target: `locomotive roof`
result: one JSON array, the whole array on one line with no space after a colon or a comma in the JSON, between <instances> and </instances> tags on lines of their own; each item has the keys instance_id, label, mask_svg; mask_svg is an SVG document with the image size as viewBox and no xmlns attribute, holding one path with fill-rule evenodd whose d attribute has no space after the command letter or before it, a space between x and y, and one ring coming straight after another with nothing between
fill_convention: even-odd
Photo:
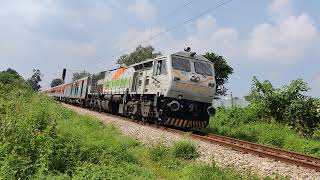
<instances>
[{"instance_id":1,"label":"locomotive roof","mask_svg":"<svg viewBox=\"0 0 320 180\"><path fill-rule=\"evenodd\" d=\"M199 60L206 61L210 61L208 60L204 57L201 55L195 54L193 57L192 54L194 52L189 52L181 51L179 52L171 54L173 55L180 56L189 58Z\"/></svg>"},{"instance_id":2,"label":"locomotive roof","mask_svg":"<svg viewBox=\"0 0 320 180\"><path fill-rule=\"evenodd\" d=\"M127 67L133 67L137 65L143 64L149 62L159 59L164 58L162 57L167 57L165 56L158 56L158 57L151 59L147 59L138 63L133 64Z\"/></svg>"},{"instance_id":3,"label":"locomotive roof","mask_svg":"<svg viewBox=\"0 0 320 180\"><path fill-rule=\"evenodd\" d=\"M90 77L88 76L81 78L75 81L74 82L86 80L86 79Z\"/></svg>"},{"instance_id":4,"label":"locomotive roof","mask_svg":"<svg viewBox=\"0 0 320 180\"><path fill-rule=\"evenodd\" d=\"M195 54L193 57L192 54L194 52L189 52L182 51L178 52L175 53L169 55L171 56L172 55L184 57L198 60L210 62L210 61L206 59L206 58L201 55ZM127 67L131 67L142 64L155 60L160 59L168 56L163 55L161 56L157 56L157 57L152 59L148 59L138 63L133 64Z\"/></svg>"},{"instance_id":5,"label":"locomotive roof","mask_svg":"<svg viewBox=\"0 0 320 180\"><path fill-rule=\"evenodd\" d=\"M210 61L201 55L195 54L193 57L192 54L194 52L179 51L181 52L177 52L169 55L170 56L172 55L179 56L187 58L189 58L197 60L205 61L210 62ZM152 59L147 59L143 61L127 66L127 68L130 67L132 67L142 64L152 61L160 59L167 57L167 55L162 55L158 56ZM106 72L110 72L124 67L122 66L114 69L113 69L105 71Z\"/></svg>"}]
</instances>

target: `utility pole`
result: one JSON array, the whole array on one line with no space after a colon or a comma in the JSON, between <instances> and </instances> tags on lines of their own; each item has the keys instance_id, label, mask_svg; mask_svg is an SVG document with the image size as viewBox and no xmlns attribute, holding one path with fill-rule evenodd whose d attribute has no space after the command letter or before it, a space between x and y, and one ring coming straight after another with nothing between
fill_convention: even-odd
<instances>
[{"instance_id":1,"label":"utility pole","mask_svg":"<svg viewBox=\"0 0 320 180\"><path fill-rule=\"evenodd\" d=\"M63 69L62 78L64 84L65 82L66 72L66 68Z\"/></svg>"},{"instance_id":2,"label":"utility pole","mask_svg":"<svg viewBox=\"0 0 320 180\"><path fill-rule=\"evenodd\" d=\"M231 106L233 109L234 105L234 101L233 96L231 91Z\"/></svg>"}]
</instances>

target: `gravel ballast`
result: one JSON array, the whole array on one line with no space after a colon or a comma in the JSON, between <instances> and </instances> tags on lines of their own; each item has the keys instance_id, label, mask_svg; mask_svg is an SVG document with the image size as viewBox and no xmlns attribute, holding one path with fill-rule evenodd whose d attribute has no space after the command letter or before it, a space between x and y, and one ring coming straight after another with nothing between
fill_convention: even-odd
<instances>
[{"instance_id":1,"label":"gravel ballast","mask_svg":"<svg viewBox=\"0 0 320 180\"><path fill-rule=\"evenodd\" d=\"M77 112L83 115L90 115L106 123L111 123L120 128L122 132L126 135L136 139L146 145L150 145L154 144L163 143L168 145L172 144L172 142L185 139L189 140L196 144L200 155L197 160L206 163L210 163L213 161L220 167L232 166L240 172L251 172L263 176L269 176L274 177L276 174L287 177L291 179L320 179L320 172L305 168L287 164L270 159L240 152L212 143L194 139L187 135L167 131L163 129L147 126L112 116L109 116L105 114L77 107L64 104L64 106Z\"/></svg>"}]
</instances>

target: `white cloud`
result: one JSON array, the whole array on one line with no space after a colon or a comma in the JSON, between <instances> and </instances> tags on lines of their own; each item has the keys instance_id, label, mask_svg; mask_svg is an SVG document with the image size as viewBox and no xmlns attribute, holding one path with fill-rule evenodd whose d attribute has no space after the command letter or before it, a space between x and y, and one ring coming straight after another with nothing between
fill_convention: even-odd
<instances>
[{"instance_id":1,"label":"white cloud","mask_svg":"<svg viewBox=\"0 0 320 180\"><path fill-rule=\"evenodd\" d=\"M204 36L208 36L216 26L216 19L211 16L208 16L201 18L196 22L197 26L198 34Z\"/></svg>"},{"instance_id":2,"label":"white cloud","mask_svg":"<svg viewBox=\"0 0 320 180\"><path fill-rule=\"evenodd\" d=\"M95 6L94 7L91 11L89 15L94 18L98 20L105 21L107 21L111 19L112 15L112 9L105 3L100 2L96 2Z\"/></svg>"},{"instance_id":3,"label":"white cloud","mask_svg":"<svg viewBox=\"0 0 320 180\"><path fill-rule=\"evenodd\" d=\"M65 57L72 58L89 58L87 57L93 58L96 53L96 47L95 43L89 42L72 41L68 40L50 40L46 43L48 43L48 48L52 48L52 51L56 51L62 54L64 54Z\"/></svg>"},{"instance_id":4,"label":"white cloud","mask_svg":"<svg viewBox=\"0 0 320 180\"><path fill-rule=\"evenodd\" d=\"M246 43L245 49L250 59L259 63L266 63L289 64L296 63L301 61L305 51L314 41L318 35L317 30L310 17L306 14L302 14L298 16L290 15L287 13L292 13L288 0L275 0L271 5L270 9L274 12L276 16L271 16L275 23L266 23L257 25L253 30L249 39Z\"/></svg>"},{"instance_id":5,"label":"white cloud","mask_svg":"<svg viewBox=\"0 0 320 180\"><path fill-rule=\"evenodd\" d=\"M320 74L319 74L311 80L310 87L311 87L310 94L311 96L315 96L319 98L320 98L319 90L320 88Z\"/></svg>"},{"instance_id":6,"label":"white cloud","mask_svg":"<svg viewBox=\"0 0 320 180\"><path fill-rule=\"evenodd\" d=\"M22 21L28 25L32 25L37 22L43 13L47 11L50 1L48 0L39 1L33 0L27 0L17 1L13 0L11 1L3 1L1 2L0 13L0 18L4 18L9 17L11 18L14 17Z\"/></svg>"},{"instance_id":7,"label":"white cloud","mask_svg":"<svg viewBox=\"0 0 320 180\"><path fill-rule=\"evenodd\" d=\"M113 9L109 6L116 6L114 1L110 1L110 4L102 1L96 1L85 4L83 4L76 6L69 2L65 1L41 0L42 1L34 0L2 0L0 8L0 22L1 28L7 28L2 24L19 25L23 28L29 27L34 28L32 27L42 26L43 21L47 18L64 17L68 20L69 19L73 21L68 24L73 24L81 27L86 20L98 22L106 22L111 20L113 13ZM33 31L30 28L29 31Z\"/></svg>"},{"instance_id":8,"label":"white cloud","mask_svg":"<svg viewBox=\"0 0 320 180\"><path fill-rule=\"evenodd\" d=\"M0 45L0 59L8 60L9 59L16 56L20 57L27 56L30 52L31 45L28 42L32 41L31 34L30 32L23 29L18 26L12 25L2 22L0 22L0 27L5 26L9 26L9 28L0 28L0 40L1 38Z\"/></svg>"},{"instance_id":9,"label":"white cloud","mask_svg":"<svg viewBox=\"0 0 320 180\"><path fill-rule=\"evenodd\" d=\"M17 1L14 0L10 1L5 1L1 2L0 11L0 57L4 58L4 59L17 57L18 58L29 56L33 54L39 54L38 49L43 47L52 48L53 54L61 56L63 53L67 57L79 55L87 57L93 55L96 50L95 44L90 42L74 41L67 38L62 38L58 39L55 35L54 38L33 32L33 28L38 26L38 22L43 17L45 17L50 14L53 15L59 15L63 16L72 15L76 16L80 18L82 13L86 13L85 16L86 16L101 20L105 20L110 19L111 11L107 5L103 3L97 2L91 7L84 10L76 10L60 7L59 6L57 1L45 0L40 1L34 0L25 0ZM73 25L77 25L75 22Z\"/></svg>"},{"instance_id":10,"label":"white cloud","mask_svg":"<svg viewBox=\"0 0 320 180\"><path fill-rule=\"evenodd\" d=\"M320 75L318 75L315 79L315 81L318 85L320 88Z\"/></svg>"},{"instance_id":11,"label":"white cloud","mask_svg":"<svg viewBox=\"0 0 320 180\"><path fill-rule=\"evenodd\" d=\"M206 17L198 20L197 23L197 28L196 33L188 37L188 41L194 48L202 53L207 52L215 52L220 54L224 54L226 56L232 56L235 52L237 48L238 42L238 31L232 28L216 27L215 28L215 24L212 23L216 21L215 20L214 18L210 16L210 18ZM210 27L203 26L200 24L211 24Z\"/></svg>"},{"instance_id":12,"label":"white cloud","mask_svg":"<svg viewBox=\"0 0 320 180\"><path fill-rule=\"evenodd\" d=\"M226 27L219 27L216 20L213 16L204 16L206 17L199 18L196 23L196 29L195 33L189 35L185 38L181 40L175 40L180 45L175 44L179 49L174 50L182 50L184 47L189 46L195 51L199 53L211 52L215 52L219 54L222 54L227 57L231 57L235 55L237 51L239 42L239 38L238 31L232 28ZM170 47L173 49L175 47Z\"/></svg>"},{"instance_id":13,"label":"white cloud","mask_svg":"<svg viewBox=\"0 0 320 180\"><path fill-rule=\"evenodd\" d=\"M242 62L269 64L293 64L302 61L307 49L315 42L318 35L317 29L309 15L305 13L298 15L294 15L292 6L290 0L274 0L268 8L269 15L271 22L256 25L250 34L248 39L240 40L238 31L236 29L227 27L219 27L215 18L211 16L206 16L198 19L195 25L196 28L195 32L188 35L181 39L175 38L173 34L167 33L144 44L153 44L157 50L164 52L172 52L180 50L187 46L189 46L196 51L200 53L207 52L215 52L223 55L230 59L242 59ZM117 45L122 49L132 48L128 51L132 51L139 42L146 40L152 36L150 30L142 31L131 29L121 35ZM157 26L152 34L156 34L155 32L159 32L165 29Z\"/></svg>"},{"instance_id":14,"label":"white cloud","mask_svg":"<svg viewBox=\"0 0 320 180\"><path fill-rule=\"evenodd\" d=\"M129 11L134 12L139 19L145 22L150 21L154 19L156 14L156 10L154 6L153 5L149 0L136 0L134 4L133 5L129 7Z\"/></svg>"},{"instance_id":15,"label":"white cloud","mask_svg":"<svg viewBox=\"0 0 320 180\"><path fill-rule=\"evenodd\" d=\"M139 45L145 46L154 44L152 43L159 40L160 39L151 38L153 37L157 34L161 33L165 30L164 29L159 27L153 27L152 29L148 29L144 31L140 31L136 29L132 28L128 29L127 31L120 34L117 42L115 45L114 49L115 55L127 53L131 52Z\"/></svg>"},{"instance_id":16,"label":"white cloud","mask_svg":"<svg viewBox=\"0 0 320 180\"><path fill-rule=\"evenodd\" d=\"M117 45L117 47L123 50L129 49L129 52L133 50L140 42L147 41L141 45L153 45L157 51L158 50L164 53L171 53L182 50L186 47L189 46L195 51L199 53L204 53L209 51L219 53L229 57L234 56L237 50L238 38L238 33L235 29L229 28L222 28L218 27L217 23L215 18L211 16L207 16L199 19L196 23L196 31L182 39L178 39L174 37L172 33L164 33L158 36L151 40L151 37L155 35L165 31L165 29L160 27L155 27L151 30L149 29L145 31L139 31L134 29L130 29L120 35Z\"/></svg>"},{"instance_id":17,"label":"white cloud","mask_svg":"<svg viewBox=\"0 0 320 180\"><path fill-rule=\"evenodd\" d=\"M269 13L273 20L280 20L289 16L293 14L293 8L291 2L291 0L274 0L271 4L268 9Z\"/></svg>"}]
</instances>

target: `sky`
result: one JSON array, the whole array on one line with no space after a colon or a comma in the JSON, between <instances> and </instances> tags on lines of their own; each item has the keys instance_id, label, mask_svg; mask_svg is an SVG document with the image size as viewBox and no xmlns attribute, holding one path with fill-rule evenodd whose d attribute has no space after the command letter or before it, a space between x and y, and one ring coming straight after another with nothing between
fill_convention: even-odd
<instances>
[{"instance_id":1,"label":"sky","mask_svg":"<svg viewBox=\"0 0 320 180\"><path fill-rule=\"evenodd\" d=\"M249 93L253 76L261 80L269 80L277 87L288 84L295 79L302 79L306 81L312 90L307 94L320 98L320 48L320 1L316 0L303 1L299 0L261 0L257 1L247 0L187 0L71 0L0 0L0 70L13 68L26 78L31 77L33 69L40 69L43 75L41 84L44 89L49 87L52 79L61 77L63 67L68 69L67 76L70 80L72 73L84 70L95 73L117 67L116 62L118 57L133 50L140 44L144 46L151 45L164 54L168 54L183 50L187 46L199 54L207 52L211 52L224 56L227 61L234 69L227 86L234 96L243 96Z\"/></svg>"}]
</instances>

